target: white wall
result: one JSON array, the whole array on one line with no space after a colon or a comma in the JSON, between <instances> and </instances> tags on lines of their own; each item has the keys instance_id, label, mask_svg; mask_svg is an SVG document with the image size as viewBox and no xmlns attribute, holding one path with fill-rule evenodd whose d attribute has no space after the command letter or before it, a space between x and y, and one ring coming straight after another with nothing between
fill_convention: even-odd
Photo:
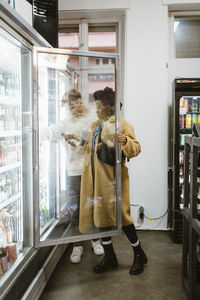
<instances>
[{"instance_id":1,"label":"white wall","mask_svg":"<svg viewBox=\"0 0 200 300\"><path fill-rule=\"evenodd\" d=\"M29 23L32 27L32 5L28 2L24 0L15 0L15 10Z\"/></svg>"},{"instance_id":2,"label":"white wall","mask_svg":"<svg viewBox=\"0 0 200 300\"><path fill-rule=\"evenodd\" d=\"M140 156L131 160L128 164L130 175L130 189L131 203L144 205L145 214L150 217L159 217L167 210L168 204L168 189L167 182L168 160L168 70L166 66L168 59L168 9L167 2L181 2L179 1L155 0L132 0L128 1L98 0L89 0L85 1L79 0L69 1L59 0L59 10L74 10L82 9L88 12L91 10L115 9L126 8L125 53L125 118L134 126L136 135L142 146L142 152ZM167 216L161 220L149 222L146 219L140 229L167 229ZM133 206L132 215L136 216L137 207ZM135 221L137 226L137 217Z\"/></svg>"},{"instance_id":3,"label":"white wall","mask_svg":"<svg viewBox=\"0 0 200 300\"><path fill-rule=\"evenodd\" d=\"M167 72L166 65L168 57L168 42L167 38L168 18L168 14L167 7L162 7L162 1L158 0L153 0L149 1L143 0L138 1L133 0L131 4L131 9L127 10L126 35L126 105L125 103L126 118L130 123L134 125L136 134L142 145L142 153L138 158L131 160L129 165L131 186L130 193L132 203L141 203L144 207L146 215L150 217L160 217L167 209L167 151L168 145L167 132L168 114L166 90L167 86ZM161 221L154 221L150 223L146 220L141 228L149 228L166 229L166 217Z\"/></svg>"}]
</instances>

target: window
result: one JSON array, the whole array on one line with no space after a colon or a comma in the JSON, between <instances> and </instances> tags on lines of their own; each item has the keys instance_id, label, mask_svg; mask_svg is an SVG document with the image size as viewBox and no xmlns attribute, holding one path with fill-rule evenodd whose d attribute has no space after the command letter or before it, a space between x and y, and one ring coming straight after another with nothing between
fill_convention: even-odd
<instances>
[{"instance_id":1,"label":"window","mask_svg":"<svg viewBox=\"0 0 200 300\"><path fill-rule=\"evenodd\" d=\"M59 47L74 50L86 50L98 52L115 53L117 52L117 24L88 24L85 20L80 22L80 24L68 25L64 25L60 26L59 33ZM72 59L68 62L72 68L75 68L77 72L81 75L79 78L84 78L84 83L85 87L81 86L81 82L77 84L75 88L78 86L83 98L86 102L90 102L94 101L93 94L96 90L105 88L107 86L114 88L115 86L114 78L113 73L114 67L112 59L104 58L95 59L91 58L87 59L85 58L81 60L81 57L78 62L75 56L72 61Z\"/></svg>"},{"instance_id":2,"label":"window","mask_svg":"<svg viewBox=\"0 0 200 300\"><path fill-rule=\"evenodd\" d=\"M194 16L196 17L175 17L174 22L175 44L175 48L176 58L199 58L200 56L200 17Z\"/></svg>"},{"instance_id":3,"label":"window","mask_svg":"<svg viewBox=\"0 0 200 300\"><path fill-rule=\"evenodd\" d=\"M78 50L79 48L79 26L75 25L77 26L65 26L64 28L60 28L59 31L59 48L65 48L69 49Z\"/></svg>"}]
</instances>

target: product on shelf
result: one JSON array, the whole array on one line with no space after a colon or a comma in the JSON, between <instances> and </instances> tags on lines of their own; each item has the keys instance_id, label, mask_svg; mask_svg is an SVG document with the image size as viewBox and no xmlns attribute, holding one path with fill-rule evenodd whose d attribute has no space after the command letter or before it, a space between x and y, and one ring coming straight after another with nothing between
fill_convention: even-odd
<instances>
[{"instance_id":1,"label":"product on shelf","mask_svg":"<svg viewBox=\"0 0 200 300\"><path fill-rule=\"evenodd\" d=\"M12 243L7 246L7 250L8 258L10 263L14 263L16 261L17 257L17 251L16 244Z\"/></svg>"},{"instance_id":2,"label":"product on shelf","mask_svg":"<svg viewBox=\"0 0 200 300\"><path fill-rule=\"evenodd\" d=\"M183 164L184 162L184 153L185 152L181 151L179 153L179 164Z\"/></svg>"},{"instance_id":3,"label":"product on shelf","mask_svg":"<svg viewBox=\"0 0 200 300\"><path fill-rule=\"evenodd\" d=\"M192 128L192 115L191 114L187 114L186 119L186 128Z\"/></svg>"},{"instance_id":4,"label":"product on shelf","mask_svg":"<svg viewBox=\"0 0 200 300\"><path fill-rule=\"evenodd\" d=\"M14 263L17 258L17 248L15 243L13 243L13 235L12 228L15 228L14 230L19 231L19 227L16 228L15 227L16 225L14 221L15 221L12 217L10 212L11 212L14 207L16 212L16 206L14 203L9 205L5 208L1 209L0 214L0 276L1 276L7 271L9 266L8 263L10 264ZM19 238L19 232L16 237Z\"/></svg>"},{"instance_id":5,"label":"product on shelf","mask_svg":"<svg viewBox=\"0 0 200 300\"><path fill-rule=\"evenodd\" d=\"M183 209L184 207L184 185L182 185L181 189L180 202L180 209Z\"/></svg>"},{"instance_id":6,"label":"product on shelf","mask_svg":"<svg viewBox=\"0 0 200 300\"><path fill-rule=\"evenodd\" d=\"M198 118L197 114L193 114L192 117L192 125L198 122Z\"/></svg>"},{"instance_id":7,"label":"product on shelf","mask_svg":"<svg viewBox=\"0 0 200 300\"><path fill-rule=\"evenodd\" d=\"M20 172L19 168L17 168L4 172L0 173L0 203L7 200L13 196L19 193L19 176Z\"/></svg>"},{"instance_id":8,"label":"product on shelf","mask_svg":"<svg viewBox=\"0 0 200 300\"><path fill-rule=\"evenodd\" d=\"M7 246L7 242L5 229L3 223L2 213L0 211L0 245L2 245L2 247L6 247Z\"/></svg>"},{"instance_id":9,"label":"product on shelf","mask_svg":"<svg viewBox=\"0 0 200 300\"><path fill-rule=\"evenodd\" d=\"M194 113L199 111L199 103L198 98L194 97L193 98L192 100L191 111Z\"/></svg>"},{"instance_id":10,"label":"product on shelf","mask_svg":"<svg viewBox=\"0 0 200 300\"><path fill-rule=\"evenodd\" d=\"M4 274L8 269L8 261L7 252L5 248L4 249L2 245L0 245L0 263L1 267L0 268L3 272Z\"/></svg>"},{"instance_id":11,"label":"product on shelf","mask_svg":"<svg viewBox=\"0 0 200 300\"><path fill-rule=\"evenodd\" d=\"M12 137L8 138L4 138L0 139L0 166L2 166L14 163L21 160L21 144L18 139L18 137Z\"/></svg>"},{"instance_id":12,"label":"product on shelf","mask_svg":"<svg viewBox=\"0 0 200 300\"><path fill-rule=\"evenodd\" d=\"M17 106L13 107L14 106L9 106L1 105L1 102L0 105L0 129L1 131L5 130L8 131L13 130L11 131L18 130L19 128L19 121L18 114L19 116L18 108Z\"/></svg>"},{"instance_id":13,"label":"product on shelf","mask_svg":"<svg viewBox=\"0 0 200 300\"><path fill-rule=\"evenodd\" d=\"M7 242L7 244L10 244L12 241L12 237L11 222L11 218L9 213L8 213L6 208L5 208L1 210L2 219L3 225L5 229L6 238Z\"/></svg>"},{"instance_id":14,"label":"product on shelf","mask_svg":"<svg viewBox=\"0 0 200 300\"><path fill-rule=\"evenodd\" d=\"M4 72L0 71L0 72L0 96L16 97L15 96L17 91L17 79L15 74L2 73Z\"/></svg>"},{"instance_id":15,"label":"product on shelf","mask_svg":"<svg viewBox=\"0 0 200 300\"><path fill-rule=\"evenodd\" d=\"M179 117L179 124L180 128L185 128L185 118L184 117L185 115L180 114Z\"/></svg>"},{"instance_id":16,"label":"product on shelf","mask_svg":"<svg viewBox=\"0 0 200 300\"><path fill-rule=\"evenodd\" d=\"M179 183L182 184L183 184L184 180L183 171L183 167L181 166L179 170Z\"/></svg>"}]
</instances>

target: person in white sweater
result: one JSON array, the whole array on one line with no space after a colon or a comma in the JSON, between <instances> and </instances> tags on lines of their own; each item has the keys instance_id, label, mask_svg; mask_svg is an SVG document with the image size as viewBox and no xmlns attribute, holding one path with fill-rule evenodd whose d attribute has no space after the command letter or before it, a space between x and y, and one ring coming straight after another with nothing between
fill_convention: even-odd
<instances>
[{"instance_id":1,"label":"person in white sweater","mask_svg":"<svg viewBox=\"0 0 200 300\"><path fill-rule=\"evenodd\" d=\"M70 204L71 224L78 227L79 217L80 193L80 188L82 171L83 161L83 153L79 153L74 146L75 140L72 139L72 136L77 136L81 137L82 141L87 140L90 130L90 125L97 119L95 107L90 109L86 108L82 101L81 94L77 90L73 89L66 93L65 94L62 103L67 106L66 115L64 119L60 120L55 124L53 124L46 128L41 129L40 134L40 140L60 140L61 143L65 150L65 163L68 182L67 186L69 187ZM73 244L73 250L70 259L70 263L80 263L83 252L83 244L78 242ZM96 255L103 255L104 251L100 240L92 240L91 242L93 250Z\"/></svg>"}]
</instances>

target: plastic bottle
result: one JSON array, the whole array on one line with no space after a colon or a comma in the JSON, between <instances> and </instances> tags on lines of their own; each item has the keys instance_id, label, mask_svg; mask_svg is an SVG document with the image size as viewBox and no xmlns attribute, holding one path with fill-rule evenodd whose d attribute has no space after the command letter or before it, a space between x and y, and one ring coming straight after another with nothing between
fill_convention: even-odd
<instances>
[{"instance_id":1,"label":"plastic bottle","mask_svg":"<svg viewBox=\"0 0 200 300\"><path fill-rule=\"evenodd\" d=\"M191 114L187 114L186 119L186 128L192 128L192 115Z\"/></svg>"},{"instance_id":2,"label":"plastic bottle","mask_svg":"<svg viewBox=\"0 0 200 300\"><path fill-rule=\"evenodd\" d=\"M7 248L8 258L10 263L14 263L16 261L17 257L17 251L16 244L12 243L8 245Z\"/></svg>"},{"instance_id":3,"label":"plastic bottle","mask_svg":"<svg viewBox=\"0 0 200 300\"><path fill-rule=\"evenodd\" d=\"M8 269L8 259L6 250L1 244L0 247L0 256L1 268L4 274Z\"/></svg>"},{"instance_id":4,"label":"plastic bottle","mask_svg":"<svg viewBox=\"0 0 200 300\"><path fill-rule=\"evenodd\" d=\"M5 229L3 225L2 213L0 213L0 246L1 244L3 248L6 248L7 244L6 235Z\"/></svg>"},{"instance_id":5,"label":"plastic bottle","mask_svg":"<svg viewBox=\"0 0 200 300\"><path fill-rule=\"evenodd\" d=\"M184 207L184 184L182 187L180 199L180 209L183 209Z\"/></svg>"},{"instance_id":6,"label":"plastic bottle","mask_svg":"<svg viewBox=\"0 0 200 300\"><path fill-rule=\"evenodd\" d=\"M5 208L1 210L2 215L2 219L5 231L7 244L10 244L12 241L12 237L11 222L10 214L7 212L7 208L6 210Z\"/></svg>"}]
</instances>

